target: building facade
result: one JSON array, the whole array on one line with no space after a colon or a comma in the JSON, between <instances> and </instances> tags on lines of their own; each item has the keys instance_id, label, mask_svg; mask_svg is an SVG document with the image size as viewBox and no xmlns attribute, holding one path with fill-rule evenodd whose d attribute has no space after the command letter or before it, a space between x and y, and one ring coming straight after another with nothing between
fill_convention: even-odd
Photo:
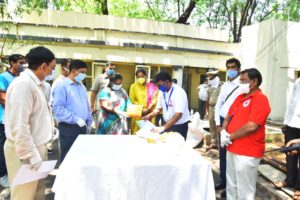
<instances>
[{"instance_id":1,"label":"building facade","mask_svg":"<svg viewBox=\"0 0 300 200\"><path fill-rule=\"evenodd\" d=\"M197 109L198 105L197 89L201 75L206 73L207 69L212 67L225 71L225 61L234 56L239 56L239 44L233 44L228 42L228 31L205 28L201 27L139 19L132 19L121 17L96 15L94 14L44 10L41 14L34 13L15 20L9 32L2 32L1 36L2 46L5 40L12 42L9 46L7 41L4 47L4 54L7 55L14 53L26 54L31 47L39 45L44 45L53 51L58 59L58 63L62 58L80 59L84 60L88 65L86 84L87 88L89 89L95 77L101 73L106 62L110 61L116 64L117 71L123 75L124 79L124 87L128 90L131 83L135 81L135 72L138 67L144 67L148 72L149 79L154 77L157 72L161 70L168 70L177 81L187 91L190 103L190 108ZM9 20L5 21L9 23L13 23Z\"/></svg>"}]
</instances>

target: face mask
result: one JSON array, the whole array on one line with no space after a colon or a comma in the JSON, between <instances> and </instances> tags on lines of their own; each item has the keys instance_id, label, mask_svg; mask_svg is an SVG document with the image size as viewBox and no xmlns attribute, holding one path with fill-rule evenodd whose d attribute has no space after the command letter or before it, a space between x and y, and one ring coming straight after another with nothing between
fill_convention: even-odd
<instances>
[{"instance_id":1,"label":"face mask","mask_svg":"<svg viewBox=\"0 0 300 200\"><path fill-rule=\"evenodd\" d=\"M112 84L112 89L116 91L121 89L122 88L122 84L118 85L114 84Z\"/></svg>"},{"instance_id":2,"label":"face mask","mask_svg":"<svg viewBox=\"0 0 300 200\"><path fill-rule=\"evenodd\" d=\"M219 78L217 75L214 79L210 80L209 79L209 83L212 87L216 88L219 84L220 79Z\"/></svg>"},{"instance_id":3,"label":"face mask","mask_svg":"<svg viewBox=\"0 0 300 200\"><path fill-rule=\"evenodd\" d=\"M115 70L113 69L108 69L107 74L109 76L113 76L111 75L115 74Z\"/></svg>"},{"instance_id":4,"label":"face mask","mask_svg":"<svg viewBox=\"0 0 300 200\"><path fill-rule=\"evenodd\" d=\"M166 85L163 84L159 86L158 89L163 92L166 92L168 88Z\"/></svg>"},{"instance_id":5,"label":"face mask","mask_svg":"<svg viewBox=\"0 0 300 200\"><path fill-rule=\"evenodd\" d=\"M69 69L65 67L62 68L69 74Z\"/></svg>"},{"instance_id":6,"label":"face mask","mask_svg":"<svg viewBox=\"0 0 300 200\"><path fill-rule=\"evenodd\" d=\"M51 74L46 76L45 79L46 81L50 81L54 79L56 71L54 70L56 69L52 70Z\"/></svg>"},{"instance_id":7,"label":"face mask","mask_svg":"<svg viewBox=\"0 0 300 200\"><path fill-rule=\"evenodd\" d=\"M18 69L17 72L20 73L24 71L27 66L27 64L21 64Z\"/></svg>"},{"instance_id":8,"label":"face mask","mask_svg":"<svg viewBox=\"0 0 300 200\"><path fill-rule=\"evenodd\" d=\"M241 94L248 94L250 91L250 83L245 83L247 84L240 84L239 89Z\"/></svg>"},{"instance_id":9,"label":"face mask","mask_svg":"<svg viewBox=\"0 0 300 200\"><path fill-rule=\"evenodd\" d=\"M238 73L238 71L234 70L228 70L227 72L227 76L232 79L236 77L237 77Z\"/></svg>"},{"instance_id":10,"label":"face mask","mask_svg":"<svg viewBox=\"0 0 300 200\"><path fill-rule=\"evenodd\" d=\"M74 78L77 83L79 83L85 79L86 75L85 73L80 73Z\"/></svg>"},{"instance_id":11,"label":"face mask","mask_svg":"<svg viewBox=\"0 0 300 200\"><path fill-rule=\"evenodd\" d=\"M139 84L143 85L145 83L146 79L144 78L138 78L137 80Z\"/></svg>"}]
</instances>

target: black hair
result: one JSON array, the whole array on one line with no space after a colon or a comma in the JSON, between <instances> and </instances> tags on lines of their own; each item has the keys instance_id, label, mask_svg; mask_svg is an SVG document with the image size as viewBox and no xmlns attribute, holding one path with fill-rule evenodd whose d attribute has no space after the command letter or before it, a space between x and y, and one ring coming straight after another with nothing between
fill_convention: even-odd
<instances>
[{"instance_id":1,"label":"black hair","mask_svg":"<svg viewBox=\"0 0 300 200\"><path fill-rule=\"evenodd\" d=\"M176 85L177 83L177 79L172 79L172 80Z\"/></svg>"},{"instance_id":2,"label":"black hair","mask_svg":"<svg viewBox=\"0 0 300 200\"><path fill-rule=\"evenodd\" d=\"M158 83L160 81L165 81L169 80L167 81L172 82L172 78L170 74L166 71L160 71L155 77L154 79L156 80L153 82Z\"/></svg>"},{"instance_id":3,"label":"black hair","mask_svg":"<svg viewBox=\"0 0 300 200\"><path fill-rule=\"evenodd\" d=\"M111 62L107 62L106 65L106 67L113 66L115 66L115 64Z\"/></svg>"},{"instance_id":4,"label":"black hair","mask_svg":"<svg viewBox=\"0 0 300 200\"><path fill-rule=\"evenodd\" d=\"M14 61L14 63L18 61L18 60L25 59L25 56L24 56L20 54L13 54L9 56L8 59L10 65L12 61L13 63Z\"/></svg>"},{"instance_id":5,"label":"black hair","mask_svg":"<svg viewBox=\"0 0 300 200\"><path fill-rule=\"evenodd\" d=\"M203 74L201 74L200 77L200 84L203 84L207 78L207 76Z\"/></svg>"},{"instance_id":6,"label":"black hair","mask_svg":"<svg viewBox=\"0 0 300 200\"><path fill-rule=\"evenodd\" d=\"M253 68L248 68L250 69L246 69L239 73L242 74L247 74L250 80L254 80L256 79L258 83L258 88L261 85L262 81L262 76L261 74L257 69Z\"/></svg>"},{"instance_id":7,"label":"black hair","mask_svg":"<svg viewBox=\"0 0 300 200\"><path fill-rule=\"evenodd\" d=\"M71 72L74 68L74 70L77 70L81 68L87 68L87 67L86 63L80 60L72 60L70 64L69 69Z\"/></svg>"},{"instance_id":8,"label":"black hair","mask_svg":"<svg viewBox=\"0 0 300 200\"><path fill-rule=\"evenodd\" d=\"M239 60L235 58L232 58L226 61L226 67L227 65L227 64L231 63L235 63L238 69L240 69L241 65L241 64Z\"/></svg>"},{"instance_id":9,"label":"black hair","mask_svg":"<svg viewBox=\"0 0 300 200\"><path fill-rule=\"evenodd\" d=\"M51 52L48 48L41 46L36 47L31 49L30 50L26 56L26 57L28 64L28 68L33 70L37 70L39 66L40 66L44 63L48 64L47 65L55 59L55 57L52 51Z\"/></svg>"},{"instance_id":10,"label":"black hair","mask_svg":"<svg viewBox=\"0 0 300 200\"><path fill-rule=\"evenodd\" d=\"M62 59L61 63L61 67L69 67L67 66L68 64L69 63L72 61L69 59Z\"/></svg>"},{"instance_id":11,"label":"black hair","mask_svg":"<svg viewBox=\"0 0 300 200\"><path fill-rule=\"evenodd\" d=\"M123 80L123 78L121 74L117 73L116 73L111 76L110 77L110 82L108 86L111 88L113 83L114 82L118 80Z\"/></svg>"},{"instance_id":12,"label":"black hair","mask_svg":"<svg viewBox=\"0 0 300 200\"><path fill-rule=\"evenodd\" d=\"M147 74L145 70L145 69L142 68L138 68L135 74L136 76L140 73L143 73L143 75L147 76Z\"/></svg>"}]
</instances>

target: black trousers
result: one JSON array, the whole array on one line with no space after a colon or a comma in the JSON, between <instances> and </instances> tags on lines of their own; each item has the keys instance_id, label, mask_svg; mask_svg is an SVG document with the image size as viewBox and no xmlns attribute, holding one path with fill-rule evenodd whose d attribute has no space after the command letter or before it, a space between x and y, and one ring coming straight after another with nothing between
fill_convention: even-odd
<instances>
[{"instance_id":1,"label":"black trousers","mask_svg":"<svg viewBox=\"0 0 300 200\"><path fill-rule=\"evenodd\" d=\"M226 162L227 162L226 158L227 154L227 150L225 146L223 149L219 143L220 150L219 148L219 157L220 173L220 180L221 178L220 183L222 185L226 185ZM220 118L221 127L223 125L224 119L225 118L221 117ZM219 140L220 142L220 137Z\"/></svg>"},{"instance_id":2,"label":"black trousers","mask_svg":"<svg viewBox=\"0 0 300 200\"><path fill-rule=\"evenodd\" d=\"M176 125L174 125L171 127L165 130L164 132L177 132L181 134L184 138L186 140L188 128L188 122L185 123Z\"/></svg>"},{"instance_id":3,"label":"black trousers","mask_svg":"<svg viewBox=\"0 0 300 200\"><path fill-rule=\"evenodd\" d=\"M286 155L287 172L287 176L285 180L289 185L294 186L294 187L296 190L300 190L300 169L298 166L298 162L300 165L300 155L298 154L296 155ZM284 132L285 140L285 144L289 142L291 140L300 138L300 129L287 126Z\"/></svg>"},{"instance_id":4,"label":"black trousers","mask_svg":"<svg viewBox=\"0 0 300 200\"><path fill-rule=\"evenodd\" d=\"M7 175L7 171L5 159L4 152L4 144L6 140L6 138L4 124L0 123L0 177Z\"/></svg>"},{"instance_id":5,"label":"black trousers","mask_svg":"<svg viewBox=\"0 0 300 200\"><path fill-rule=\"evenodd\" d=\"M199 109L200 119L203 120L206 113L206 101L200 100L199 101Z\"/></svg>"},{"instance_id":6,"label":"black trousers","mask_svg":"<svg viewBox=\"0 0 300 200\"><path fill-rule=\"evenodd\" d=\"M86 126L82 127L80 127L76 124L69 124L62 122L58 124L59 133L60 151L61 151L60 158L60 162L62 163L66 155L70 149L74 142L80 134L86 134L87 128Z\"/></svg>"}]
</instances>

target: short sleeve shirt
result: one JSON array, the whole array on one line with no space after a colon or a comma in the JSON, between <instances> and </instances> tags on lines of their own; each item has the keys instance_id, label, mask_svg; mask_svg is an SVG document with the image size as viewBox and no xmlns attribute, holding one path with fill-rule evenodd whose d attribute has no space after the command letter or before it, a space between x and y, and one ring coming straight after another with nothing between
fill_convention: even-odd
<instances>
[{"instance_id":1,"label":"short sleeve shirt","mask_svg":"<svg viewBox=\"0 0 300 200\"><path fill-rule=\"evenodd\" d=\"M175 84L173 84L171 89L167 92L163 93L159 91L157 106L155 107L159 109L162 108L163 112L163 117L166 122L170 120L175 114L176 113L182 113L182 115L180 119L175 123L176 125L180 124L184 124L190 120L190 117L188 107L188 103L187 96L184 90L179 86Z\"/></svg>"},{"instance_id":2,"label":"short sleeve shirt","mask_svg":"<svg viewBox=\"0 0 300 200\"><path fill-rule=\"evenodd\" d=\"M15 78L15 76L11 73L7 71L0 74L0 91L2 92L6 92L8 88L11 83ZM4 124L4 108L0 103L0 123Z\"/></svg>"},{"instance_id":3,"label":"short sleeve shirt","mask_svg":"<svg viewBox=\"0 0 300 200\"><path fill-rule=\"evenodd\" d=\"M270 105L268 100L266 96L259 90L246 98L242 95L238 96L230 108L228 114L230 116L230 120L227 129L228 133L230 134L239 129L249 122L253 122L260 126L256 131L245 137L234 140L232 144L228 146L227 150L233 153L246 156L260 158L263 156L265 149L265 124L268 116L271 111Z\"/></svg>"}]
</instances>

